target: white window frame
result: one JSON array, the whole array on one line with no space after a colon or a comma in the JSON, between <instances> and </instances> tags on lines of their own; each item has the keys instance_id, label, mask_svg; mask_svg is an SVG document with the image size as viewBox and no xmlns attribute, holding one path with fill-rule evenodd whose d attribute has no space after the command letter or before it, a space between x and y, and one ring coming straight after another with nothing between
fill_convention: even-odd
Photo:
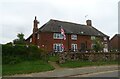
<instances>
[{"instance_id":1,"label":"white window frame","mask_svg":"<svg viewBox=\"0 0 120 79\"><path fill-rule=\"evenodd\" d=\"M59 43L55 43L54 45L53 43L53 50L56 52L63 52L64 50L62 47L63 44ZM58 48L57 49L57 47L58 47Z\"/></svg>"},{"instance_id":2,"label":"white window frame","mask_svg":"<svg viewBox=\"0 0 120 79\"><path fill-rule=\"evenodd\" d=\"M53 35L53 39L63 39L63 35L60 33L54 33Z\"/></svg>"},{"instance_id":3,"label":"white window frame","mask_svg":"<svg viewBox=\"0 0 120 79\"><path fill-rule=\"evenodd\" d=\"M39 34L37 34L37 39L39 39Z\"/></svg>"},{"instance_id":4,"label":"white window frame","mask_svg":"<svg viewBox=\"0 0 120 79\"><path fill-rule=\"evenodd\" d=\"M30 44L32 42L32 38L30 38Z\"/></svg>"},{"instance_id":5,"label":"white window frame","mask_svg":"<svg viewBox=\"0 0 120 79\"><path fill-rule=\"evenodd\" d=\"M71 49L74 51L76 51L78 47L77 48L77 44L71 44Z\"/></svg>"},{"instance_id":6,"label":"white window frame","mask_svg":"<svg viewBox=\"0 0 120 79\"><path fill-rule=\"evenodd\" d=\"M73 40L77 40L77 35L73 34L75 35L71 35L71 39Z\"/></svg>"}]
</instances>

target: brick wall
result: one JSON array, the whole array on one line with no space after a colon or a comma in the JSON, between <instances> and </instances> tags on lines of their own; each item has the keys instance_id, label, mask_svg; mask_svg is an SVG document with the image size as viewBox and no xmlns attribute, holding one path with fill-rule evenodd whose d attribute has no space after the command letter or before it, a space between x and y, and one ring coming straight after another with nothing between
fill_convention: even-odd
<instances>
[{"instance_id":1,"label":"brick wall","mask_svg":"<svg viewBox=\"0 0 120 79\"><path fill-rule=\"evenodd\" d=\"M87 44L86 45L86 49L91 49L92 39L91 41L91 36L87 36L83 35L85 36L81 35L77 35L77 40L72 40L71 38L71 34L66 34L66 40L61 39L63 40L60 39L53 39L53 34L55 33L47 32L40 32L39 35L39 40L36 36L36 45L40 47L41 48L42 48L48 51L53 51L53 44L57 43L61 43L64 44L65 50L65 51L69 51L67 50L71 49L71 44L77 44L77 47L79 51L81 48L81 43ZM99 37L102 41L103 41L103 37ZM30 37L27 41L28 43L30 41Z\"/></svg>"},{"instance_id":2,"label":"brick wall","mask_svg":"<svg viewBox=\"0 0 120 79\"><path fill-rule=\"evenodd\" d=\"M80 49L81 46L79 45L82 43L87 43L87 49L91 49L91 43L92 45L91 37L89 36L83 36L77 35L77 40L71 40L71 35L69 34L66 35L66 40L61 39L63 40L57 39L53 39L53 33L51 33L43 32L39 34L40 36L39 37L41 38L37 39L37 45L41 46L39 47L45 49L48 51L53 51L53 44L56 43L60 43L64 44L65 50L65 51L69 51L67 50L71 49L71 44L77 44L77 48Z\"/></svg>"}]
</instances>

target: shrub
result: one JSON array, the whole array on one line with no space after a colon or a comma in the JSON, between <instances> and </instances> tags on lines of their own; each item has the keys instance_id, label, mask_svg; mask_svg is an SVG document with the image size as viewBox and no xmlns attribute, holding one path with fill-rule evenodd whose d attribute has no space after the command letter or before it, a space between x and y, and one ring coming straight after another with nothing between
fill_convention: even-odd
<instances>
[{"instance_id":1,"label":"shrub","mask_svg":"<svg viewBox=\"0 0 120 79\"><path fill-rule=\"evenodd\" d=\"M93 44L93 49L95 52L102 51L104 47L105 46L101 43L103 42L98 38L94 39L93 42L94 46Z\"/></svg>"},{"instance_id":2,"label":"shrub","mask_svg":"<svg viewBox=\"0 0 120 79\"><path fill-rule=\"evenodd\" d=\"M3 62L1 63L6 64L15 64L21 62L23 60L21 58L13 56L3 56Z\"/></svg>"},{"instance_id":3,"label":"shrub","mask_svg":"<svg viewBox=\"0 0 120 79\"><path fill-rule=\"evenodd\" d=\"M33 45L29 45L27 48L26 45L14 45L16 46L8 45L2 45L2 52L3 64L13 64L18 63L25 60L32 60L41 59L42 57L41 58L41 53L44 52L43 50L38 48L38 47Z\"/></svg>"}]
</instances>

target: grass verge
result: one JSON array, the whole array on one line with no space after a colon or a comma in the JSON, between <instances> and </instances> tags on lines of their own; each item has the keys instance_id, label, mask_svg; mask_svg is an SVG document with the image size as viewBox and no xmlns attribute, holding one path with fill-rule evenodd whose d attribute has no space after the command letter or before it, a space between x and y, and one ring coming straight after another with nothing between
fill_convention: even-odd
<instances>
[{"instance_id":1,"label":"grass verge","mask_svg":"<svg viewBox=\"0 0 120 79\"><path fill-rule=\"evenodd\" d=\"M117 66L118 62L119 61L99 61L95 62L85 61L66 61L66 62L62 64L58 64L62 67L71 68L81 67L90 66L95 66L108 65L115 65L116 64Z\"/></svg>"},{"instance_id":2,"label":"grass verge","mask_svg":"<svg viewBox=\"0 0 120 79\"><path fill-rule=\"evenodd\" d=\"M24 62L12 65L3 65L2 68L2 72L3 76L6 75L10 75L19 74L23 74L37 72L49 71L54 69L54 67L48 64L48 63L41 60L36 60L38 61L24 61Z\"/></svg>"}]
</instances>

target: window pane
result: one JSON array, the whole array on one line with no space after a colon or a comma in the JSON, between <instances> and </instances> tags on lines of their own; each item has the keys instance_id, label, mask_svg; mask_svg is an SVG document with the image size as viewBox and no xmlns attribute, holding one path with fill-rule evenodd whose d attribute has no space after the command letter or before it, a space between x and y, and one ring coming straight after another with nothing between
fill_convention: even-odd
<instances>
[{"instance_id":1,"label":"window pane","mask_svg":"<svg viewBox=\"0 0 120 79\"><path fill-rule=\"evenodd\" d=\"M65 49L62 48L62 44L53 44L53 50L57 52L61 52Z\"/></svg>"},{"instance_id":2,"label":"window pane","mask_svg":"<svg viewBox=\"0 0 120 79\"><path fill-rule=\"evenodd\" d=\"M91 36L91 40L94 40L95 38L95 36Z\"/></svg>"},{"instance_id":3,"label":"window pane","mask_svg":"<svg viewBox=\"0 0 120 79\"><path fill-rule=\"evenodd\" d=\"M56 39L63 39L63 35L60 33L54 33L53 38Z\"/></svg>"},{"instance_id":4,"label":"window pane","mask_svg":"<svg viewBox=\"0 0 120 79\"><path fill-rule=\"evenodd\" d=\"M77 35L71 35L71 39L73 40L77 40Z\"/></svg>"},{"instance_id":5,"label":"window pane","mask_svg":"<svg viewBox=\"0 0 120 79\"><path fill-rule=\"evenodd\" d=\"M71 44L71 49L74 51L78 50L77 49L77 44Z\"/></svg>"},{"instance_id":6,"label":"window pane","mask_svg":"<svg viewBox=\"0 0 120 79\"><path fill-rule=\"evenodd\" d=\"M37 39L39 39L39 34L37 34Z\"/></svg>"}]
</instances>

